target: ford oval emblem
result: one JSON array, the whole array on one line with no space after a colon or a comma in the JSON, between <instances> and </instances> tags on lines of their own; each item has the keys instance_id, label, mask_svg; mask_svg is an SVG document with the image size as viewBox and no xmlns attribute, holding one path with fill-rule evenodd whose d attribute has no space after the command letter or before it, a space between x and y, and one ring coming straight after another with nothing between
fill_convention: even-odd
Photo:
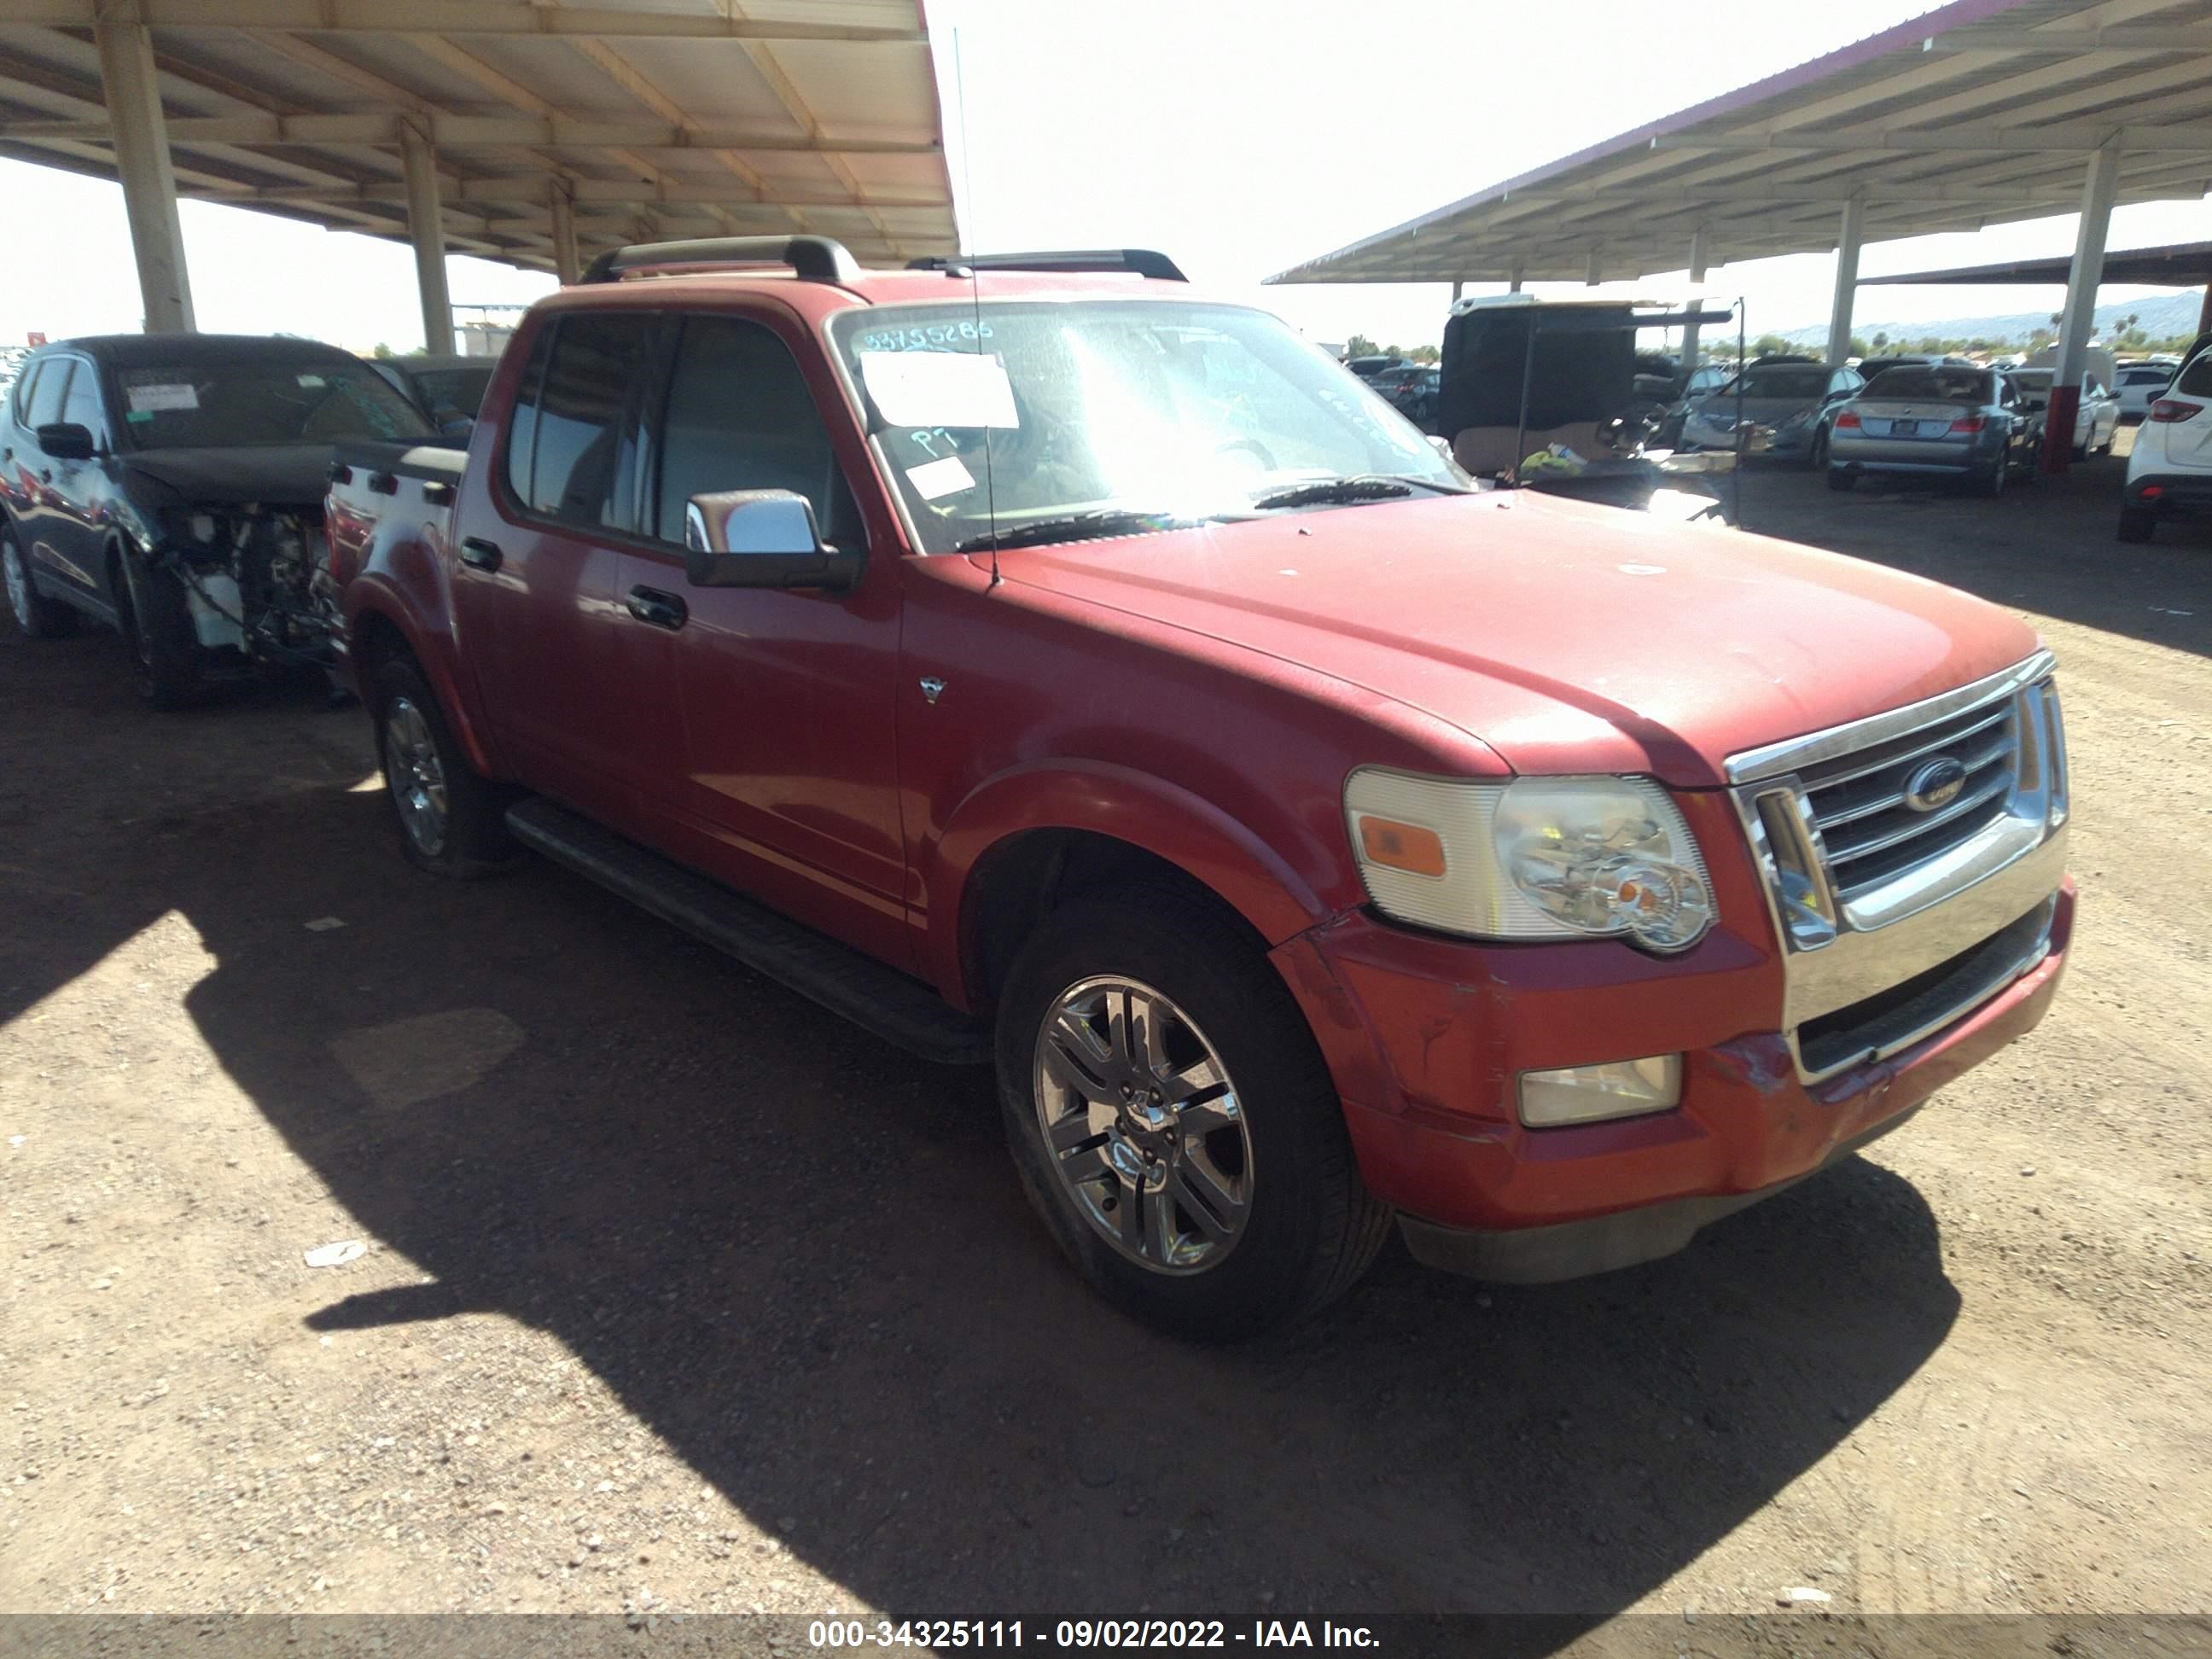
<instances>
[{"instance_id":1,"label":"ford oval emblem","mask_svg":"<svg viewBox=\"0 0 2212 1659\"><path fill-rule=\"evenodd\" d=\"M1966 766L1955 757L1942 756L1928 761L1917 769L1906 781L1903 804L1915 811L1924 813L1937 811L1953 802L1962 792L1968 776Z\"/></svg>"}]
</instances>

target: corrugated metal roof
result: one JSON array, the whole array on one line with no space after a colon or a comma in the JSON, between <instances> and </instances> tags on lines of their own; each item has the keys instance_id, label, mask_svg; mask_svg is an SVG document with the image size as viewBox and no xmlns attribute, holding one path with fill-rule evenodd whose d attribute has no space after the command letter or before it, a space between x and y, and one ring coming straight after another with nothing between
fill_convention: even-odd
<instances>
[{"instance_id":1,"label":"corrugated metal roof","mask_svg":"<svg viewBox=\"0 0 2212 1659\"><path fill-rule=\"evenodd\" d=\"M1959 0L1879 34L1499 184L1270 277L1276 283L1619 279L1682 269L1700 229L1708 264L1834 247L1844 203L1863 201L1868 240L2050 216L2080 207L2087 154L2108 142L2121 150L2120 202L2199 198L2212 185L2212 4L2206 0Z\"/></svg>"},{"instance_id":2,"label":"corrugated metal roof","mask_svg":"<svg viewBox=\"0 0 2212 1659\"><path fill-rule=\"evenodd\" d=\"M2195 287L2212 279L2212 240L2106 252L2100 277L2101 283ZM1860 285L1940 285L2064 284L2069 278L2069 258L2027 259L1861 279Z\"/></svg>"},{"instance_id":3,"label":"corrugated metal roof","mask_svg":"<svg viewBox=\"0 0 2212 1659\"><path fill-rule=\"evenodd\" d=\"M866 264L957 251L934 70L920 0L604 0L586 6L495 0L139 0L153 40L179 196L234 203L339 228L404 238L406 221L397 125L404 118L427 130L436 146L448 247L534 268L550 268L552 193L574 197L580 252L662 237L801 229L838 237ZM9 0L0 13L0 154L114 178L93 27L95 0Z\"/></svg>"}]
</instances>

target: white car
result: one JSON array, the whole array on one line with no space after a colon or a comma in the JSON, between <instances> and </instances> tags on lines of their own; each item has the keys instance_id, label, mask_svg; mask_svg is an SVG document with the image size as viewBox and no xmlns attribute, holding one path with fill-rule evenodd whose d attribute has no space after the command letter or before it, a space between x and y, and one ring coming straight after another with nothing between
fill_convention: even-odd
<instances>
[{"instance_id":1,"label":"white car","mask_svg":"<svg viewBox=\"0 0 2212 1659\"><path fill-rule=\"evenodd\" d=\"M2207 345L2190 358L2163 395L2153 401L2130 452L2117 532L2119 541L2138 543L2149 540L2158 522L2166 518L2212 512L2212 345Z\"/></svg>"},{"instance_id":2,"label":"white car","mask_svg":"<svg viewBox=\"0 0 2212 1659\"><path fill-rule=\"evenodd\" d=\"M2120 420L2120 401L2105 386L2094 371L2085 375L2075 425L2073 456L2079 460L2092 454L2109 453L2113 446ZM2048 367L2011 370L2011 377L2032 410L2047 410L2055 371Z\"/></svg>"},{"instance_id":3,"label":"white car","mask_svg":"<svg viewBox=\"0 0 2212 1659\"><path fill-rule=\"evenodd\" d=\"M2164 394L2179 367L2179 360L2124 365L2118 369L2117 392L2122 416L2141 419L2147 416L2151 403Z\"/></svg>"}]
</instances>

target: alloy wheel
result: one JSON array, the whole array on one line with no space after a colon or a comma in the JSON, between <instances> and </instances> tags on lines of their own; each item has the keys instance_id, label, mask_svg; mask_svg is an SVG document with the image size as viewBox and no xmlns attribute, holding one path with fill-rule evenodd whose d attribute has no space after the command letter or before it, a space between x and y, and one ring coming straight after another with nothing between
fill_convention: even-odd
<instances>
[{"instance_id":1,"label":"alloy wheel","mask_svg":"<svg viewBox=\"0 0 2212 1659\"><path fill-rule=\"evenodd\" d=\"M448 811L447 789L436 743L422 712L407 697L398 696L387 706L385 721L385 767L387 782L404 829L415 848L426 857L435 858L442 850L447 838Z\"/></svg>"},{"instance_id":2,"label":"alloy wheel","mask_svg":"<svg viewBox=\"0 0 2212 1659\"><path fill-rule=\"evenodd\" d=\"M1239 1243L1249 1218L1254 1178L1253 1149L1240 1097L1216 1049L1187 1013L1160 992L1135 980L1105 975L1081 980L1053 1000L1036 1040L1032 1098L1047 1156L1065 1193L1091 1226L1123 1257L1154 1272L1184 1275L1216 1267Z\"/></svg>"}]
</instances>

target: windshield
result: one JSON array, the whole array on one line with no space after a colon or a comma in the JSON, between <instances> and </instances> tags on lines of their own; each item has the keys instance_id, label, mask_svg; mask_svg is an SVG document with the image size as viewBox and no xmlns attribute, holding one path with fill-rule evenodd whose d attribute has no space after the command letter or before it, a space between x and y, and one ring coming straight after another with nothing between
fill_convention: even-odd
<instances>
[{"instance_id":1,"label":"windshield","mask_svg":"<svg viewBox=\"0 0 2212 1659\"><path fill-rule=\"evenodd\" d=\"M124 422L132 447L142 450L319 444L357 438L397 441L433 436L420 413L374 372L345 362L287 361L127 367L116 372Z\"/></svg>"},{"instance_id":2,"label":"windshield","mask_svg":"<svg viewBox=\"0 0 2212 1659\"><path fill-rule=\"evenodd\" d=\"M1361 500L1467 488L1463 479L1404 417L1342 368L1265 313L1237 307L1153 301L1087 300L946 304L843 312L831 324L832 340L866 398L872 444L901 491L923 550L936 552L1091 514L1094 528L1036 538L1068 540L1118 521L1103 515L1152 515L1164 522L1249 515L1271 497L1298 492L1280 507L1341 503L1301 487L1362 479Z\"/></svg>"},{"instance_id":3,"label":"windshield","mask_svg":"<svg viewBox=\"0 0 2212 1659\"><path fill-rule=\"evenodd\" d=\"M1991 402L1989 375L1979 371L1930 366L1907 366L1886 370L1866 386L1860 396L1868 400L1899 399L1924 399L1977 404Z\"/></svg>"},{"instance_id":4,"label":"windshield","mask_svg":"<svg viewBox=\"0 0 2212 1659\"><path fill-rule=\"evenodd\" d=\"M473 417L477 413L495 367L489 362L480 368L415 371L412 377L424 403L435 414Z\"/></svg>"},{"instance_id":5,"label":"windshield","mask_svg":"<svg viewBox=\"0 0 2212 1659\"><path fill-rule=\"evenodd\" d=\"M1743 393L1747 398L1796 400L1815 400L1824 396L1828 382L1828 371L1820 367L1753 369L1743 375ZM1724 398L1735 396L1738 388L1732 379L1718 395Z\"/></svg>"}]
</instances>

